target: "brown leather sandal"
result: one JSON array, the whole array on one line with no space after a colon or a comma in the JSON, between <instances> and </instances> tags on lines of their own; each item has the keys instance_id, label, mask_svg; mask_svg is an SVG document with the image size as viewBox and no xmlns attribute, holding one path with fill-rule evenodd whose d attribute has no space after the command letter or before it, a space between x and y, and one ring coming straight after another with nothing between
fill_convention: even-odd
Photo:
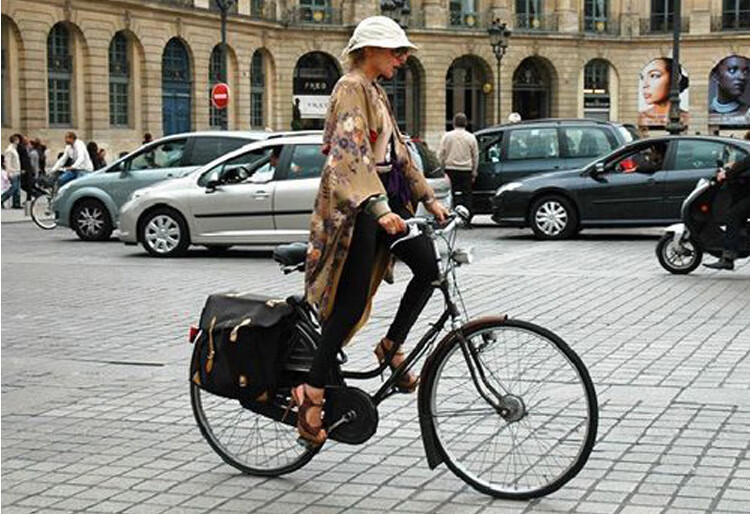
<instances>
[{"instance_id":1,"label":"brown leather sandal","mask_svg":"<svg viewBox=\"0 0 750 514\"><path fill-rule=\"evenodd\" d=\"M404 392L411 393L415 391L419 384L420 378L410 372L403 376L395 384L397 388ZM387 356L392 349L392 342L385 338L383 338L375 348L374 352L376 355L378 360L381 365L385 362ZM388 364L393 373L398 367L392 363L393 357L406 355L404 351L399 347L396 352L392 355L391 360ZM387 340L389 344L386 343Z\"/></svg>"},{"instance_id":2,"label":"brown leather sandal","mask_svg":"<svg viewBox=\"0 0 750 514\"><path fill-rule=\"evenodd\" d=\"M297 427L300 438L305 440L314 446L321 446L327 438L327 434L322 425L316 427L309 424L307 420L307 411L311 408L316 407L323 408L323 402L317 403L312 401L306 393L305 384L292 388L291 392L292 400L298 407L297 418Z\"/></svg>"}]
</instances>

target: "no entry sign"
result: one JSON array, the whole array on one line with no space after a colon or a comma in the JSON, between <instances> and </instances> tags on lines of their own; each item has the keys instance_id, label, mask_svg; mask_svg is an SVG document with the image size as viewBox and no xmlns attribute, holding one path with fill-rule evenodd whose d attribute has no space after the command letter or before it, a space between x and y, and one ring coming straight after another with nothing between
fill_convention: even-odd
<instances>
[{"instance_id":1,"label":"no entry sign","mask_svg":"<svg viewBox=\"0 0 750 514\"><path fill-rule=\"evenodd\" d=\"M218 83L213 86L211 93L211 100L214 106L218 109L224 109L228 106L229 100L229 86L225 83Z\"/></svg>"}]
</instances>

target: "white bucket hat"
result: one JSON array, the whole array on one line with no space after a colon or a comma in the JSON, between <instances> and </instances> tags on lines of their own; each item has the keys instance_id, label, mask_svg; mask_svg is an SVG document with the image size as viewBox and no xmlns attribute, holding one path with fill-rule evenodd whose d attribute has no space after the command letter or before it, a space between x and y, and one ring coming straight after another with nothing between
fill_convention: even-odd
<instances>
[{"instance_id":1,"label":"white bucket hat","mask_svg":"<svg viewBox=\"0 0 750 514\"><path fill-rule=\"evenodd\" d=\"M384 16L373 16L365 19L360 22L355 29L353 34L343 52L341 57L345 58L351 52L364 47L395 48L401 48L405 47L415 49L419 48L410 42L404 30L391 18Z\"/></svg>"}]
</instances>

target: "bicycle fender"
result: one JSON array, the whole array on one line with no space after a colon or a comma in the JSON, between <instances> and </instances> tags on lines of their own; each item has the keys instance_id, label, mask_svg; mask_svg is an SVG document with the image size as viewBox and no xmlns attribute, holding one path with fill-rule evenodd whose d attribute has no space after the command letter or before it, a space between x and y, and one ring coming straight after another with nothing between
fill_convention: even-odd
<instances>
[{"instance_id":1,"label":"bicycle fender","mask_svg":"<svg viewBox=\"0 0 750 514\"><path fill-rule=\"evenodd\" d=\"M422 438L429 468L434 469L446 459L443 451L437 444L435 430L430 411L430 392L432 388L436 363L436 356L442 355L441 349L452 343L458 331L471 331L489 322L495 323L504 322L509 318L504 314L500 316L490 316L474 319L465 324L457 330L453 330L441 339L436 348L427 358L421 371L422 383L419 388L418 401L419 420Z\"/></svg>"}]
</instances>

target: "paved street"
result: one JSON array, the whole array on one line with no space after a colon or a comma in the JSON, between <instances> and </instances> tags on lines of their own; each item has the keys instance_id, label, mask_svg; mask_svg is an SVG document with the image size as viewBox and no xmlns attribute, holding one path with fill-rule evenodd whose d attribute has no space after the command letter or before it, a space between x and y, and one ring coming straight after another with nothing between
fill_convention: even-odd
<instances>
[{"instance_id":1,"label":"paved street","mask_svg":"<svg viewBox=\"0 0 750 514\"><path fill-rule=\"evenodd\" d=\"M429 470L419 435L415 395L391 398L382 406L379 433L362 447L331 443L303 469L278 480L240 475L216 456L202 437L191 415L186 371L191 348L186 339L188 325L196 321L207 294L230 289L288 295L301 291L301 275L282 276L268 255L233 249L226 257L213 257L199 248L181 260L157 260L119 242L83 243L65 228L45 233L29 223L2 224L2 513L49 512L332 512L590 512L594 513L721 512L748 513L750 499L750 264L744 260L733 274L700 269L686 277L672 276L661 269L653 252L660 230L584 232L577 241L539 243L527 231L501 230L489 225L461 234L477 251L476 263L458 274L471 315L505 313L546 326L560 335L583 357L597 386L601 411L598 442L585 469L563 489L535 503L494 500L467 487L444 466ZM351 361L359 368L375 362L371 347L383 334L409 275L399 267L395 286L383 286L376 300L376 315L350 348ZM420 334L442 306L435 296L414 331ZM373 391L380 379L364 386Z\"/></svg>"}]
</instances>

